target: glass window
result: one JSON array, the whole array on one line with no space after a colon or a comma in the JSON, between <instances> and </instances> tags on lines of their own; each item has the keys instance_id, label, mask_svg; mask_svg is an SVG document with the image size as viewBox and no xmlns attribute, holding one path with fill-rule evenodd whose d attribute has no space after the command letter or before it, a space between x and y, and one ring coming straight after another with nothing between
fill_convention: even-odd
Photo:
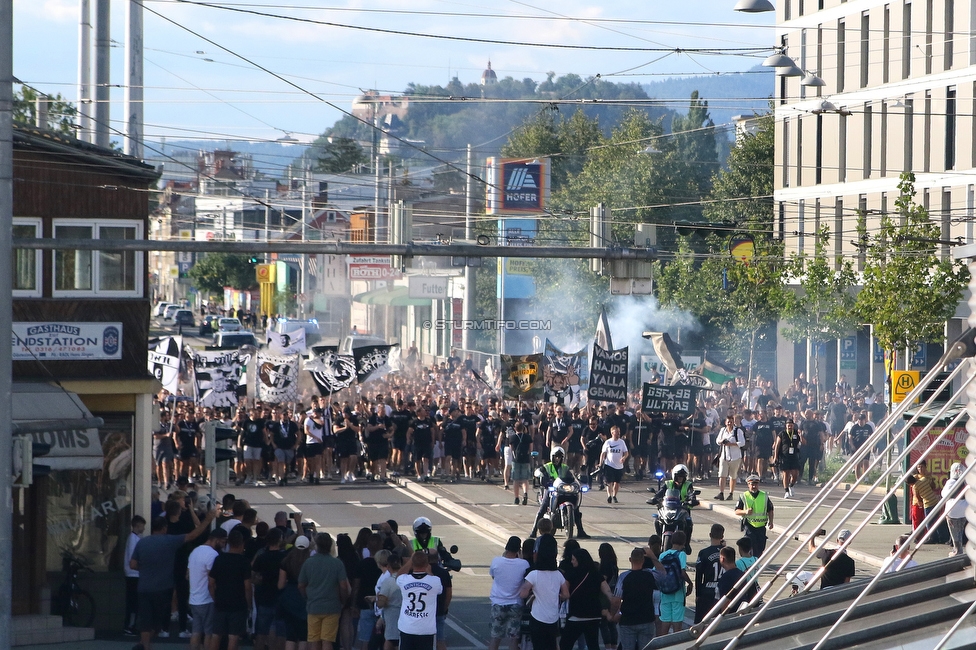
<instances>
[{"instance_id":1,"label":"glass window","mask_svg":"<svg viewBox=\"0 0 976 650\"><path fill-rule=\"evenodd\" d=\"M134 291L136 287L136 251L123 251L113 252L99 251L99 276L98 288L102 291ZM122 240L135 240L137 236L137 229L133 226L100 226L99 231L99 239Z\"/></svg>"},{"instance_id":2,"label":"glass window","mask_svg":"<svg viewBox=\"0 0 976 650\"><path fill-rule=\"evenodd\" d=\"M55 291L89 291L93 290L92 275L92 252L83 250L60 250L55 250ZM55 238L92 239L92 227L88 226L62 225L55 225Z\"/></svg>"},{"instance_id":3,"label":"glass window","mask_svg":"<svg viewBox=\"0 0 976 650\"><path fill-rule=\"evenodd\" d=\"M41 296L39 263L40 255L38 251L27 249L13 249L12 254L12 288L15 296ZM15 219L13 226L13 238L35 238L39 236L40 221L24 222Z\"/></svg>"}]
</instances>

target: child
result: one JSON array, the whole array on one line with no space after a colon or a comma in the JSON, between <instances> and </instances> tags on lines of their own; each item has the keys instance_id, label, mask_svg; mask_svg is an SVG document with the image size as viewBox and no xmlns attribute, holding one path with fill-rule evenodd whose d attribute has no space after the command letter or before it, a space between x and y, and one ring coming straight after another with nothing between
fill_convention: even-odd
<instances>
[{"instance_id":1,"label":"child","mask_svg":"<svg viewBox=\"0 0 976 650\"><path fill-rule=\"evenodd\" d=\"M758 561L753 555L753 548L752 541L749 537L744 537L735 542L740 556L735 562L736 567L751 578L755 575L755 571L748 570ZM758 580L754 582L750 588L746 590L746 596L749 600L757 594L759 589Z\"/></svg>"},{"instance_id":2,"label":"child","mask_svg":"<svg viewBox=\"0 0 976 650\"><path fill-rule=\"evenodd\" d=\"M130 568L130 562L134 549L144 533L146 525L146 521L142 516L136 515L131 518L131 531L126 543L124 558L124 571L126 583L126 594L124 628L125 634L129 636L137 636L136 625L138 606L138 594L137 590L139 577L139 571Z\"/></svg>"},{"instance_id":3,"label":"child","mask_svg":"<svg viewBox=\"0 0 976 650\"><path fill-rule=\"evenodd\" d=\"M673 627L673 632L680 632L683 628L685 609L685 597L691 593L694 586L686 570L687 564L687 557L684 551L686 540L685 531L677 531L672 534L671 543L672 547L661 554L659 558L663 562L664 558L671 554L677 554L682 571L683 578L686 584L686 589L679 589L674 593L661 595L660 616L658 627L657 636L662 636L669 633Z\"/></svg>"}]
</instances>

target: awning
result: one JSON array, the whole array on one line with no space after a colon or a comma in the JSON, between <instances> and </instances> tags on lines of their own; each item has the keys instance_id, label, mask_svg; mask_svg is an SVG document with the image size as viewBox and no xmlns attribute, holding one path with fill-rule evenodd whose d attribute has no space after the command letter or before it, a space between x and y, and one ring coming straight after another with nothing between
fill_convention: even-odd
<instances>
[{"instance_id":1,"label":"awning","mask_svg":"<svg viewBox=\"0 0 976 650\"><path fill-rule=\"evenodd\" d=\"M22 425L24 432L33 435L35 442L52 445L50 453L38 460L38 464L48 465L54 470L73 470L103 469L104 460L98 430L89 425L98 422L76 394L48 384L15 382L12 387L12 420L15 426Z\"/></svg>"},{"instance_id":2,"label":"awning","mask_svg":"<svg viewBox=\"0 0 976 650\"><path fill-rule=\"evenodd\" d=\"M356 295L353 300L362 304L373 305L408 306L431 306L431 299L427 298L409 298L409 287L398 286L391 289L382 288L362 293Z\"/></svg>"}]
</instances>

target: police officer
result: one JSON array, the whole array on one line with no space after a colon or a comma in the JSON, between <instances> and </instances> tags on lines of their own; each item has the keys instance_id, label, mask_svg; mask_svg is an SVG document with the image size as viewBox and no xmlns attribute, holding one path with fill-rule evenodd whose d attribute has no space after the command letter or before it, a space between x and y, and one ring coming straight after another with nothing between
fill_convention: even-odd
<instances>
[{"instance_id":1,"label":"police officer","mask_svg":"<svg viewBox=\"0 0 976 650\"><path fill-rule=\"evenodd\" d=\"M565 483L574 483L576 479L569 467L564 462L565 453L562 447L556 445L551 452L552 460L541 467L537 472L543 486L547 487L553 484L556 480L560 479ZM591 537L583 531L579 500L577 500L574 516L577 531L576 537L580 539L587 539ZM548 498L544 498L540 505L530 537L535 537L539 523L547 510L549 502Z\"/></svg>"},{"instance_id":2,"label":"police officer","mask_svg":"<svg viewBox=\"0 0 976 650\"><path fill-rule=\"evenodd\" d=\"M649 505L658 505L670 489L678 490L681 504L689 509L689 515L685 521L686 546L685 551L687 555L691 553L690 541L693 530L693 522L690 515L690 508L695 506L699 503L694 493L694 484L688 477L689 472L687 466L683 464L677 464L672 469L671 474L672 478L664 482L663 486L657 492L654 497L646 501Z\"/></svg>"},{"instance_id":3,"label":"police officer","mask_svg":"<svg viewBox=\"0 0 976 650\"><path fill-rule=\"evenodd\" d=\"M741 495L736 505L735 514L743 518L744 532L745 536L751 539L753 546L753 553L756 558L761 556L765 548L767 537L767 529L773 530L773 505L767 493L759 489L760 477L756 474L751 474L747 479L748 490Z\"/></svg>"}]
</instances>

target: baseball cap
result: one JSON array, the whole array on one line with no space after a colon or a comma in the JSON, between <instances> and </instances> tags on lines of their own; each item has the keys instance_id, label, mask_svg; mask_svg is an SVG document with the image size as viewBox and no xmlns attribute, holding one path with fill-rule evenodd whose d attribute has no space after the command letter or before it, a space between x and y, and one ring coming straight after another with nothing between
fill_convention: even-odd
<instances>
[{"instance_id":1,"label":"baseball cap","mask_svg":"<svg viewBox=\"0 0 976 650\"><path fill-rule=\"evenodd\" d=\"M842 542L847 540L848 538L852 536L852 532L847 529L842 529L838 534L837 539Z\"/></svg>"},{"instance_id":2,"label":"baseball cap","mask_svg":"<svg viewBox=\"0 0 976 650\"><path fill-rule=\"evenodd\" d=\"M521 539L517 536L511 536L508 540L504 549L508 552L519 552L521 549Z\"/></svg>"},{"instance_id":3,"label":"baseball cap","mask_svg":"<svg viewBox=\"0 0 976 650\"><path fill-rule=\"evenodd\" d=\"M302 549L308 549L310 542L308 536L302 535L296 538L294 542L295 548Z\"/></svg>"}]
</instances>

